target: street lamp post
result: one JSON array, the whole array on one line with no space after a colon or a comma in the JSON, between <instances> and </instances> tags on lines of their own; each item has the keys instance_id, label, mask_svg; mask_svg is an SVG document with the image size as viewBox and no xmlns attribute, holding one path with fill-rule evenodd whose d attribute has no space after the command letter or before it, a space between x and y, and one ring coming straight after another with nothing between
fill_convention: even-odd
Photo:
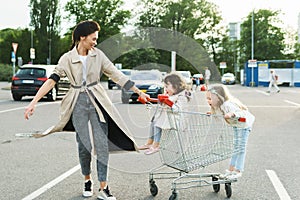
<instances>
[{"instance_id":1,"label":"street lamp post","mask_svg":"<svg viewBox=\"0 0 300 200\"><path fill-rule=\"evenodd\" d=\"M51 38L47 40L49 40L49 49L48 62L49 66L51 63Z\"/></svg>"},{"instance_id":2,"label":"street lamp post","mask_svg":"<svg viewBox=\"0 0 300 200\"><path fill-rule=\"evenodd\" d=\"M252 12L252 18L251 23L252 21L251 25L252 23L251 28L251 60L254 60L254 9ZM254 81L254 67L252 67L251 72L251 85L252 87L255 86Z\"/></svg>"},{"instance_id":3,"label":"street lamp post","mask_svg":"<svg viewBox=\"0 0 300 200\"><path fill-rule=\"evenodd\" d=\"M33 64L33 56L31 54L33 53L31 53L33 50L32 51L33 47L33 30L31 30L31 47L30 52L31 64Z\"/></svg>"}]
</instances>

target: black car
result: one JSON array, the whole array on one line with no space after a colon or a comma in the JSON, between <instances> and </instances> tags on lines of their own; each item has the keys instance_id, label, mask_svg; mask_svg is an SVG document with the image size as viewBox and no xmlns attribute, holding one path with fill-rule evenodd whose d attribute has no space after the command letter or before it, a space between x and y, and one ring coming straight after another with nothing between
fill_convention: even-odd
<instances>
[{"instance_id":1,"label":"black car","mask_svg":"<svg viewBox=\"0 0 300 200\"><path fill-rule=\"evenodd\" d=\"M113 89L113 87L116 87L114 86L118 87L119 90L120 88L120 86L114 82L114 81L109 78L108 81L108 89ZM131 73L132 70L130 69L120 69L121 72L125 75L129 77L130 77Z\"/></svg>"},{"instance_id":2,"label":"black car","mask_svg":"<svg viewBox=\"0 0 300 200\"><path fill-rule=\"evenodd\" d=\"M138 71L132 71L130 78L141 91L147 94L152 98L157 98L159 94L163 94L164 92L164 88L162 75L160 71L156 70L144 70ZM121 97L122 103L129 103L130 99L133 101L137 101L139 95L133 92L134 91L122 89Z\"/></svg>"},{"instance_id":3,"label":"black car","mask_svg":"<svg viewBox=\"0 0 300 200\"><path fill-rule=\"evenodd\" d=\"M55 67L55 65L36 65L26 64L28 65L23 65L12 78L11 90L12 96L15 101L19 101L21 100L23 96L34 96L43 84L48 78L52 73ZM70 84L68 79L66 78L62 78L55 86L46 96L48 100L54 101L56 100L58 95L62 95L66 93L68 91Z\"/></svg>"}]
</instances>

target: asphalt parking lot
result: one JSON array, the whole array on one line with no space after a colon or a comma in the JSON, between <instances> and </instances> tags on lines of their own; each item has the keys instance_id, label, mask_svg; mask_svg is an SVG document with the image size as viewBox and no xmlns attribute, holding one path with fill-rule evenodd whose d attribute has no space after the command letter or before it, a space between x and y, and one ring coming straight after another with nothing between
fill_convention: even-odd
<instances>
[{"instance_id":1,"label":"asphalt parking lot","mask_svg":"<svg viewBox=\"0 0 300 200\"><path fill-rule=\"evenodd\" d=\"M77 156L76 141L73 133L58 133L39 139L26 137L26 134L44 130L58 121L58 111L60 101L50 102L42 100L38 105L35 115L28 121L24 120L23 115L24 109L31 99L30 96L19 102L12 101L9 89L0 89L0 126L2 130L0 137L0 154L2 160L0 170L2 177L0 184L1 199L66 199L77 200L84 199L81 195L83 183ZM300 126L299 122L300 116L300 88L294 87L281 87L281 93L266 93L266 88L262 87L249 88L238 85L228 86L233 95L238 98L249 107L250 111L257 117L249 139L245 171L242 178L232 185L232 200L251 200L255 199L264 200L296 200L300 198L299 182L300 178L299 142L300 138L299 132ZM157 180L158 194L154 198L149 191L149 171L161 165L160 154L155 154L149 157L141 153L130 153L110 154L109 184L112 192L119 200L135 200L168 199L171 194L171 180ZM146 141L148 135L151 112L143 104L121 104L120 90L107 90L108 94L126 122L136 141L140 145ZM220 200L227 199L223 184L219 193L215 193L211 187L197 187L179 191L179 199L193 200L199 199ZM218 172L222 173L227 167L229 160L225 160L191 172L196 174ZM193 109L198 112L206 112L208 108L203 91L194 91ZM95 183L98 181L94 170L92 175ZM5 88L9 83L0 83L0 87ZM174 171L166 167L162 171ZM97 199L95 195L88 199ZM21 133L24 137L17 137Z\"/></svg>"}]
</instances>

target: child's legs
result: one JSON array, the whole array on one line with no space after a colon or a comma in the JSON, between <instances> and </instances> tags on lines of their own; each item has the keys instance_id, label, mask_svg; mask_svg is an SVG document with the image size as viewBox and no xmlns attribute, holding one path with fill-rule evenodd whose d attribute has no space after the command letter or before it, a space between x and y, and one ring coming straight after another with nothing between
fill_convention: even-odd
<instances>
[{"instance_id":1,"label":"child's legs","mask_svg":"<svg viewBox=\"0 0 300 200\"><path fill-rule=\"evenodd\" d=\"M235 149L237 152L232 157L230 164L231 168L233 167L238 171L242 171L244 170L244 166L246 154L246 149L248 138L250 133L250 129L246 128L248 129L241 129L237 131L235 131L235 138L238 138L234 140L237 141L237 144L235 144Z\"/></svg>"},{"instance_id":2,"label":"child's legs","mask_svg":"<svg viewBox=\"0 0 300 200\"><path fill-rule=\"evenodd\" d=\"M154 142L155 146L158 146L160 142L162 130L160 127L155 126L153 127L154 133Z\"/></svg>"},{"instance_id":3,"label":"child's legs","mask_svg":"<svg viewBox=\"0 0 300 200\"><path fill-rule=\"evenodd\" d=\"M153 143L154 139L154 133L155 135L154 127L154 123L156 122L151 121L150 128L149 136L147 141L147 145L151 145Z\"/></svg>"},{"instance_id":4,"label":"child's legs","mask_svg":"<svg viewBox=\"0 0 300 200\"><path fill-rule=\"evenodd\" d=\"M239 139L241 134L240 134L238 129L236 128L232 129L234 130L234 137L233 146L234 144L233 149L234 147L233 152L233 154L230 161L230 165L229 170L231 171L235 170L235 168L238 156L239 150Z\"/></svg>"}]
</instances>

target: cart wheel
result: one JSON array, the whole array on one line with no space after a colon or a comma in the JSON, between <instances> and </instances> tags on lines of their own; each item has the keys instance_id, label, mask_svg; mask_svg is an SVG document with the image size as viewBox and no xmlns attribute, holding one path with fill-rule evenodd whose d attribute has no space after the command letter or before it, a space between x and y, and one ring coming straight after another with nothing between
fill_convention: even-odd
<instances>
[{"instance_id":1,"label":"cart wheel","mask_svg":"<svg viewBox=\"0 0 300 200\"><path fill-rule=\"evenodd\" d=\"M177 196L177 192L176 194L173 190L171 197L170 195L169 200L177 200L178 199Z\"/></svg>"},{"instance_id":2,"label":"cart wheel","mask_svg":"<svg viewBox=\"0 0 300 200\"><path fill-rule=\"evenodd\" d=\"M230 198L232 195L232 191L231 184L229 183L225 183L225 189L227 197L228 198Z\"/></svg>"},{"instance_id":3,"label":"cart wheel","mask_svg":"<svg viewBox=\"0 0 300 200\"><path fill-rule=\"evenodd\" d=\"M151 181L150 184L150 192L152 196L156 196L158 193L158 188L154 181Z\"/></svg>"},{"instance_id":4,"label":"cart wheel","mask_svg":"<svg viewBox=\"0 0 300 200\"><path fill-rule=\"evenodd\" d=\"M214 192L218 193L220 190L220 184L213 184L213 188ZM218 178L216 177L212 177L212 181L218 181Z\"/></svg>"}]
</instances>

